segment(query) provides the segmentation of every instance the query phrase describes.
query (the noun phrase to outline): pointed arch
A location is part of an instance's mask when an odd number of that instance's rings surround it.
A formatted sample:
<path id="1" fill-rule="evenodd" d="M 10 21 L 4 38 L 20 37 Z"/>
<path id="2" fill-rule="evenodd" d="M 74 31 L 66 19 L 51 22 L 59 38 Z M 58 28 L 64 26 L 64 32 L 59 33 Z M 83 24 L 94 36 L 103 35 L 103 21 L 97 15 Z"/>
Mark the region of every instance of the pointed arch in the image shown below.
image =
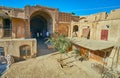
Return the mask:
<path id="1" fill-rule="evenodd" d="M 31 14 L 30 19 L 30 25 L 31 37 L 35 38 L 38 37 L 42 37 L 42 38 L 46 37 L 46 33 L 48 32 L 52 33 L 52 30 L 53 20 L 51 16 L 48 12 L 43 11 L 39 10 L 41 11 L 37 11 Z"/>

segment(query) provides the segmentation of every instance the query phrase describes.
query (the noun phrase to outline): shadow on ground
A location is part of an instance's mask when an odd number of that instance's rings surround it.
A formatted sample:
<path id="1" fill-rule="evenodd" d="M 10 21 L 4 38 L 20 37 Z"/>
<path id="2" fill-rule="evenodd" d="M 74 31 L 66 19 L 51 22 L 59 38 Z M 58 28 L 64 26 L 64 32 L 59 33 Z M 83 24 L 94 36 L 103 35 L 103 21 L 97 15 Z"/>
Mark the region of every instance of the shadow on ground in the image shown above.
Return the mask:
<path id="1" fill-rule="evenodd" d="M 47 44 L 46 46 L 45 41 L 48 39 L 38 38 L 37 39 L 37 56 L 47 55 L 48 54 L 56 52 L 56 50 L 52 48 L 50 49 L 48 49 Z"/>

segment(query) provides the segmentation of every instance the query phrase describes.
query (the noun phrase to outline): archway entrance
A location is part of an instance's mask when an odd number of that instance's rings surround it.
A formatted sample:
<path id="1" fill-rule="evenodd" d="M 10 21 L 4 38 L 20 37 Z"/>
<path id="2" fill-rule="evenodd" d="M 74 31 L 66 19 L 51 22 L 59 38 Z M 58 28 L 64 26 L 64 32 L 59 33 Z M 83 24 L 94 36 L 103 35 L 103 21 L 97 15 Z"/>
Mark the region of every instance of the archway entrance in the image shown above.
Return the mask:
<path id="1" fill-rule="evenodd" d="M 47 37 L 49 32 L 50 34 L 52 31 L 52 19 L 49 14 L 48 14 L 45 12 L 38 11 L 36 12 L 31 15 L 30 24 L 31 37 L 34 38 L 39 39 L 37 38 L 42 38 L 42 39 Z"/>
<path id="2" fill-rule="evenodd" d="M 36 38 L 37 40 L 37 56 L 42 55 L 48 54 L 52 52 L 53 51 L 48 50 L 47 47 L 44 42 L 45 42 L 45 39 L 53 32 L 52 28 L 53 30 L 52 26 L 53 28 L 52 24 L 53 25 L 52 17 L 47 13 L 42 11 L 38 11 L 34 13 L 33 13 L 30 18 L 30 26 L 31 36 L 32 38 Z"/>

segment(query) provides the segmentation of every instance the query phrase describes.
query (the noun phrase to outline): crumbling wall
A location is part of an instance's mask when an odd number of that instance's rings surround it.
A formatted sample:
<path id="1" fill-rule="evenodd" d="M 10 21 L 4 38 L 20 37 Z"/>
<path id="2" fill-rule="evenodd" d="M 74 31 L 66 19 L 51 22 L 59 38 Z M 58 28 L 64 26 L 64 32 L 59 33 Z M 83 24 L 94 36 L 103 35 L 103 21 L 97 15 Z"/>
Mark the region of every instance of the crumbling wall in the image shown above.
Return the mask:
<path id="1" fill-rule="evenodd" d="M 109 13 L 107 19 L 109 20 L 120 19 L 120 9 L 115 9 L 117 10 L 112 10 L 110 13 L 110 15 Z"/>

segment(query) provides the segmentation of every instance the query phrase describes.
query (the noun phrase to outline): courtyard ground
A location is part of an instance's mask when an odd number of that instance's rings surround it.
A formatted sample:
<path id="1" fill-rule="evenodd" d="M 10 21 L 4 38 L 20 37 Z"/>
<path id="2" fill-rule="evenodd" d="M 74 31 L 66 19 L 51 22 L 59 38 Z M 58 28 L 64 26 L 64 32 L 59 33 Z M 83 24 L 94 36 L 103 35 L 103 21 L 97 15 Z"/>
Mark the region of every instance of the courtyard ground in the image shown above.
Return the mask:
<path id="1" fill-rule="evenodd" d="M 91 64 L 95 61 L 92 60 L 89 60 L 81 62 L 82 61 L 77 60 L 73 57 L 69 58 L 63 60 L 64 64 L 65 62 L 66 64 L 67 65 L 62 68 L 59 62 L 58 61 L 58 60 L 60 56 L 60 54 L 58 53 L 52 53 L 50 54 L 41 56 L 34 58 L 28 59 L 28 60 L 17 63 L 12 64 L 9 70 L 3 75 L 2 76 L 1 78 L 101 78 L 101 75 L 96 71 L 91 68 Z M 63 57 L 64 58 L 65 58 L 69 56 L 64 54 Z"/>

